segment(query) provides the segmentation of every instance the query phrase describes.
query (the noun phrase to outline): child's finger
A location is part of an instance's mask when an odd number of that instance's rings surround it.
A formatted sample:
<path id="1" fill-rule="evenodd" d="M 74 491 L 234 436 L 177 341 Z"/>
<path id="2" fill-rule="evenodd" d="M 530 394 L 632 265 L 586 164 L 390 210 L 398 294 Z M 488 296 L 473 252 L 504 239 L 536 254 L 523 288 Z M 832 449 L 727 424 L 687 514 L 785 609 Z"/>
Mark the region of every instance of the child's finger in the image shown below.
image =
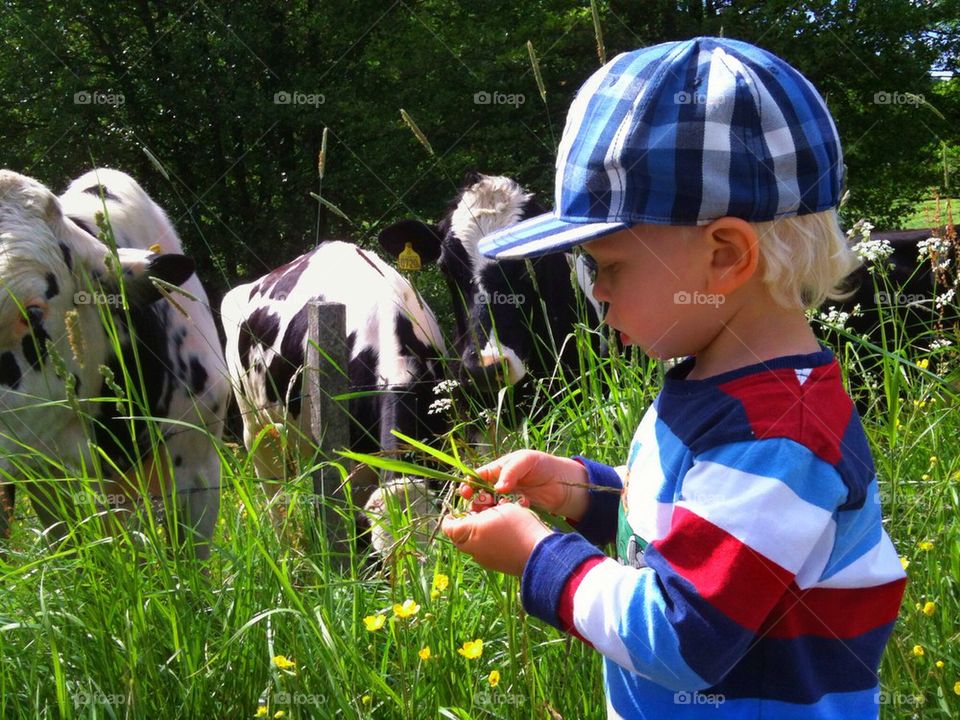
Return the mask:
<path id="1" fill-rule="evenodd" d="M 521 482 L 530 472 L 538 461 L 538 456 L 532 453 L 520 453 L 513 457 L 503 467 L 494 485 L 494 489 L 499 493 L 505 494 L 513 492 Z"/>
<path id="2" fill-rule="evenodd" d="M 481 490 L 474 498 L 469 508 L 470 512 L 481 512 L 492 507 L 495 503 L 495 499 L 491 494 Z"/>
<path id="3" fill-rule="evenodd" d="M 467 500 L 471 499 L 474 493 L 474 488 L 470 484 L 466 483 L 462 483 L 459 487 L 458 491 L 461 497 Z"/>

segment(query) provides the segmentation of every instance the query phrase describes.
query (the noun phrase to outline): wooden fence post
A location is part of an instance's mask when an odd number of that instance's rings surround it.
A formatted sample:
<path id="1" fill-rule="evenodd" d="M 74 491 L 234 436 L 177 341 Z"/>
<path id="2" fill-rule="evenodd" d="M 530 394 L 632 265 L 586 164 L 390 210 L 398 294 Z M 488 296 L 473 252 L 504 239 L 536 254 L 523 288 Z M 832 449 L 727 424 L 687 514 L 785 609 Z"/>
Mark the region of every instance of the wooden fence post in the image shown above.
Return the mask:
<path id="1" fill-rule="evenodd" d="M 339 303 L 311 302 L 308 306 L 308 330 L 303 382 L 304 396 L 310 399 L 310 429 L 321 455 L 321 460 L 331 460 L 343 464 L 345 460 L 336 455 L 335 451 L 349 448 L 349 420 L 345 401 L 336 401 L 334 397 L 346 394 L 348 390 L 348 351 L 346 339 L 345 306 Z M 329 549 L 336 553 L 340 561 L 345 561 L 348 542 L 347 529 L 337 508 L 344 509 L 341 475 L 337 469 L 326 465 L 314 473 L 314 489 L 319 505 L 318 519 L 326 535 Z"/>

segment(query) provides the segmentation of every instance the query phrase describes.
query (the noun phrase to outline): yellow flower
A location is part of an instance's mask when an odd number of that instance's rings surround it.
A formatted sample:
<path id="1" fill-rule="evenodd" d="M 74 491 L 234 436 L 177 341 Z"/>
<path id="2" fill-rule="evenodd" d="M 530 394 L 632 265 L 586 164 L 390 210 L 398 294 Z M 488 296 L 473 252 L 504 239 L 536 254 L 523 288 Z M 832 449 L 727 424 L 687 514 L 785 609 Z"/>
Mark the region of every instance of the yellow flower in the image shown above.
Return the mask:
<path id="1" fill-rule="evenodd" d="M 920 477 L 923 481 L 927 481 L 930 479 L 930 475 L 928 474 L 924 474 Z"/>
<path id="2" fill-rule="evenodd" d="M 274 720 L 280 720 L 286 716 L 286 712 L 282 710 L 278 710 L 273 716 Z"/>
<path id="3" fill-rule="evenodd" d="M 901 557 L 900 556 L 900 561 L 903 569 L 905 570 L 909 567 L 910 563 L 910 562 L 907 558 Z"/>
<path id="4" fill-rule="evenodd" d="M 278 655 L 273 658 L 273 664 L 278 668 L 282 670 L 286 670 L 294 668 L 296 666 L 296 662 L 291 660 L 286 657 L 282 655 Z"/>
<path id="5" fill-rule="evenodd" d="M 367 631 L 372 632 L 379 630 L 384 626 L 386 619 L 386 615 L 382 614 L 372 615 L 364 617 L 363 621 Z"/>
<path id="6" fill-rule="evenodd" d="M 477 659 L 482 655 L 483 645 L 483 639 L 477 639 L 472 641 L 465 641 L 462 647 L 456 651 L 467 659 Z"/>
<path id="7" fill-rule="evenodd" d="M 924 656 L 924 648 L 919 645 L 915 645 L 912 651 L 914 656 L 919 657 Z"/>
<path id="8" fill-rule="evenodd" d="M 439 573 L 434 576 L 432 584 L 433 589 L 439 592 L 443 592 L 447 588 L 449 584 L 449 578 L 446 574 Z"/>
<path id="9" fill-rule="evenodd" d="M 934 543 L 931 541 L 925 541 L 920 542 L 918 546 L 920 550 L 927 552 L 931 551 L 934 547 Z"/>
<path id="10" fill-rule="evenodd" d="M 953 689 L 954 689 L 955 694 L 960 695 L 960 680 L 958 680 L 955 684 Z"/>
<path id="11" fill-rule="evenodd" d="M 364 707 L 369 707 L 372 703 L 372 697 L 369 695 L 363 695 L 361 699 L 361 701 Z"/>
<path id="12" fill-rule="evenodd" d="M 395 615 L 400 618 L 407 618 L 416 614 L 420 609 L 420 605 L 411 599 L 409 599 L 404 601 L 402 605 L 398 604 L 393 604 L 393 611 Z"/>
<path id="13" fill-rule="evenodd" d="M 932 466 L 938 462 L 938 457 L 934 455 L 929 458 L 929 462 Z"/>
<path id="14" fill-rule="evenodd" d="M 931 616 L 935 613 L 936 609 L 936 605 L 933 601 L 928 601 L 923 605 L 922 611 L 926 616 Z"/>
<path id="15" fill-rule="evenodd" d="M 922 359 L 917 362 L 917 366 L 921 369 L 927 369 L 929 365 L 929 360 L 925 358 L 926 359 Z"/>
<path id="16" fill-rule="evenodd" d="M 492 670 L 489 675 L 488 678 L 489 685 L 492 687 L 496 687 L 500 680 L 500 674 L 498 670 Z"/>
<path id="17" fill-rule="evenodd" d="M 430 659 L 431 655 L 431 651 L 429 646 L 426 646 L 419 650 L 418 655 L 422 661 L 426 661 Z"/>
<path id="18" fill-rule="evenodd" d="M 943 668 L 945 664 L 943 660 L 940 660 L 936 661 L 935 665 L 938 669 L 942 669 Z"/>
<path id="19" fill-rule="evenodd" d="M 260 705 L 257 709 L 255 716 L 257 718 L 264 718 L 268 716 L 268 710 L 266 706 Z"/>

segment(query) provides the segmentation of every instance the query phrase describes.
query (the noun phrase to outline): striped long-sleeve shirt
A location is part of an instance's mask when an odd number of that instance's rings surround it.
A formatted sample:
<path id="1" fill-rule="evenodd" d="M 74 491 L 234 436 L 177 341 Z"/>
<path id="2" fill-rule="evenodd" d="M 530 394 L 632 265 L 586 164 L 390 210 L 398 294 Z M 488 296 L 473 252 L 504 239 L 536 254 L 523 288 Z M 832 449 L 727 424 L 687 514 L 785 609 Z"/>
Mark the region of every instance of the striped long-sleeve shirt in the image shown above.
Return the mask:
<path id="1" fill-rule="evenodd" d="M 878 718 L 878 663 L 898 613 L 906 579 L 895 549 L 882 526 L 875 470 L 859 417 L 842 385 L 839 366 L 828 349 L 814 354 L 785 357 L 702 380 L 686 380 L 692 359 L 673 369 L 633 437 L 622 494 L 592 490 L 590 506 L 576 533 L 551 535 L 537 545 L 526 566 L 522 582 L 523 603 L 528 612 L 584 640 L 603 654 L 609 718 L 726 718 L 792 720 Z M 622 536 L 635 536 L 642 551 L 630 565 L 608 558 L 595 545 L 613 541 L 619 512 Z M 620 488 L 621 478 L 613 468 L 583 459 L 593 485 Z"/>

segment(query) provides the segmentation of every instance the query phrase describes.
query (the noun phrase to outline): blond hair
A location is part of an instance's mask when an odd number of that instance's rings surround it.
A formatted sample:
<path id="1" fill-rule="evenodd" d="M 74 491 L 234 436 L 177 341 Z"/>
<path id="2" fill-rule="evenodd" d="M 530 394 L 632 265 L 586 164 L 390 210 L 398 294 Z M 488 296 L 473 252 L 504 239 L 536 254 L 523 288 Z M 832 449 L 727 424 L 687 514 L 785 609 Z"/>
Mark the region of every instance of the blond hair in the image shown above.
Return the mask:
<path id="1" fill-rule="evenodd" d="M 827 299 L 842 299 L 850 294 L 844 290 L 843 280 L 861 264 L 840 226 L 836 210 L 832 210 L 762 222 L 752 223 L 760 243 L 763 280 L 775 301 L 783 307 L 802 309 L 819 306 Z"/>

